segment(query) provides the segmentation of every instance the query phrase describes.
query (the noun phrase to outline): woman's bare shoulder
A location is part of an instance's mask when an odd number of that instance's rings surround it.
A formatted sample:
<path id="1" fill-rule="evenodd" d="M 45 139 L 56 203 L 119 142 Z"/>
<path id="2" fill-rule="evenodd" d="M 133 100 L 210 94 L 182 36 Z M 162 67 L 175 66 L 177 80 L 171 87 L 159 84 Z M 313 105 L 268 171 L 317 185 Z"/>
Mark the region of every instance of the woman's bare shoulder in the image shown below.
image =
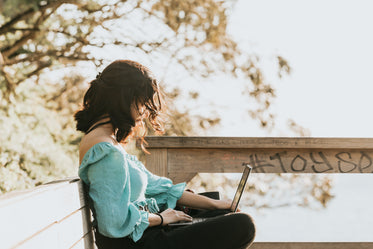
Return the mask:
<path id="1" fill-rule="evenodd" d="M 79 152 L 80 164 L 82 160 L 87 151 L 95 145 L 102 142 L 106 142 L 116 145 L 116 142 L 112 137 L 108 136 L 87 136 L 87 135 L 82 138 L 79 148 Z"/>

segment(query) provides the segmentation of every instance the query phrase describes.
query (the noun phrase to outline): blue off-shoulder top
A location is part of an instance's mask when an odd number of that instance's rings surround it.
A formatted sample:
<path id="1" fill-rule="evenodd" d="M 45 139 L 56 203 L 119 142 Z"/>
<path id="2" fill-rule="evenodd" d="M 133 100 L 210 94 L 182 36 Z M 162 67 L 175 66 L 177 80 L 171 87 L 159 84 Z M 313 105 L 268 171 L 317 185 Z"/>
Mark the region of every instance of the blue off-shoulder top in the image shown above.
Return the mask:
<path id="1" fill-rule="evenodd" d="M 114 145 L 108 142 L 100 142 L 91 147 L 86 153 L 79 168 L 79 176 L 85 184 L 89 185 L 89 195 L 93 203 L 98 230 L 102 235 L 113 238 L 118 238 L 128 236 L 135 242 L 141 238 L 145 229 L 149 226 L 148 215 L 168 208 L 175 208 L 177 200 L 180 198 L 184 191 L 186 183 L 182 183 L 174 185 L 170 179 L 157 176 L 148 171 L 142 163 L 138 160 L 136 156 L 130 155 L 120 146 Z M 150 212 L 142 209 L 146 205 Z"/>

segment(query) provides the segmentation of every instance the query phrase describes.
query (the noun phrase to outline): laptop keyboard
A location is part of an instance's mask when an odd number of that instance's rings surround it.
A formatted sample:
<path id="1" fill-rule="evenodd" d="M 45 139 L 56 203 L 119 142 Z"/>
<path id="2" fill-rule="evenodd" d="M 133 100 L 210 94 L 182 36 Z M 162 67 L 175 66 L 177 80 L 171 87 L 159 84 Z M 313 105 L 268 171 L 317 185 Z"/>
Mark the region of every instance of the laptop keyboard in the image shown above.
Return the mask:
<path id="1" fill-rule="evenodd" d="M 193 218 L 192 223 L 192 224 L 202 222 L 206 220 L 206 218 Z"/>

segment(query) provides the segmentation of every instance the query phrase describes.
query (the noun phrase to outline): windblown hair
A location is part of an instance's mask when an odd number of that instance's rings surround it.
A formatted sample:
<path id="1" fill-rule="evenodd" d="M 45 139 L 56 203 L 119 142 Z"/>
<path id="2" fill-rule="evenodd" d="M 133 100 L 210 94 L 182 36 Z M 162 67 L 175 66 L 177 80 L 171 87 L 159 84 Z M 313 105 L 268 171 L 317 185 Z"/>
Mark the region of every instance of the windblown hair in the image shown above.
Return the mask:
<path id="1" fill-rule="evenodd" d="M 144 104 L 149 115 L 147 117 L 153 129 L 157 132 L 163 133 L 163 123 L 158 119 L 162 106 L 162 96 L 157 82 L 152 76 L 151 72 L 144 66 L 136 62 L 128 60 L 117 60 L 109 65 L 90 83 L 90 87 L 85 94 L 83 102 L 83 108 L 74 114 L 77 124 L 76 129 L 86 133 L 90 127 L 104 117 L 109 116 L 113 127 L 116 140 L 120 143 L 124 142 L 131 136 L 136 125 L 134 120 L 131 115 L 131 105 L 134 104 L 138 112 L 138 104 Z M 143 141 L 144 133 L 141 139 Z"/>

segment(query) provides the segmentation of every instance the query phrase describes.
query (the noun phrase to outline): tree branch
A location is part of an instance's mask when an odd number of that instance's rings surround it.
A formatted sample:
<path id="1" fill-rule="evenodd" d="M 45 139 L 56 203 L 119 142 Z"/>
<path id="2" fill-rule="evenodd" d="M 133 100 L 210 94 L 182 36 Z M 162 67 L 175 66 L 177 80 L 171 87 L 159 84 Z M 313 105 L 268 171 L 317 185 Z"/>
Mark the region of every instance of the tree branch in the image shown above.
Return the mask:
<path id="1" fill-rule="evenodd" d="M 26 32 L 26 33 L 22 38 L 17 41 L 11 46 L 7 48 L 6 48 L 2 51 L 1 51 L 3 55 L 7 58 L 11 56 L 13 54 L 26 43 L 29 39 L 33 39 L 35 37 L 36 33 L 37 32 Z"/>
<path id="2" fill-rule="evenodd" d="M 35 9 L 34 8 L 30 8 L 24 12 L 19 14 L 12 19 L 8 22 L 4 24 L 4 25 L 0 27 L 0 35 L 2 35 L 6 33 L 11 29 L 13 25 L 22 20 L 24 20 L 29 19 L 27 18 L 35 13 Z"/>
<path id="3" fill-rule="evenodd" d="M 46 62 L 43 62 L 39 63 L 38 67 L 34 70 L 32 72 L 28 73 L 26 78 L 28 78 L 36 74 L 37 74 L 43 69 L 50 66 L 51 64 L 52 66 L 52 62 L 50 61 Z"/>
<path id="4" fill-rule="evenodd" d="M 41 29 L 36 27 L 34 28 L 12 28 L 9 30 L 10 32 L 23 31 L 29 31 L 34 32 L 32 31 L 38 32 L 43 31 L 47 32 L 58 33 L 63 34 L 69 37 L 73 38 L 82 43 L 85 45 L 89 44 L 89 42 L 83 37 L 81 37 L 75 36 L 66 31 L 62 30 L 48 29 Z"/>
<path id="5" fill-rule="evenodd" d="M 50 66 L 53 63 L 50 61 L 46 62 L 40 62 L 37 68 L 31 72 L 25 75 L 26 76 L 22 79 L 21 79 L 17 82 L 14 84 L 18 85 L 27 79 L 34 75 L 39 74 L 41 70 L 45 68 Z"/>
<path id="6" fill-rule="evenodd" d="M 56 3 L 52 6 L 48 6 L 53 9 L 51 12 L 46 15 L 45 15 L 47 8 L 44 8 L 44 9 L 40 11 L 40 16 L 34 25 L 34 28 L 29 31 L 26 31 L 24 35 L 10 47 L 7 48 L 2 51 L 3 54 L 7 59 L 31 39 L 34 39 L 39 29 L 39 25 L 51 15 L 62 3 Z"/>
<path id="7" fill-rule="evenodd" d="M 41 11 L 42 12 L 49 8 L 54 8 L 59 6 L 65 3 L 72 3 L 75 1 L 71 0 L 53 0 L 48 3 L 44 5 L 42 5 L 38 4 L 38 8 L 36 11 L 34 7 L 31 7 L 22 13 L 19 14 L 14 17 L 9 21 L 2 26 L 0 28 L 0 35 L 2 35 L 8 32 L 12 28 L 14 24 L 18 23 L 19 21 L 26 20 L 31 16 L 37 12 Z"/>

